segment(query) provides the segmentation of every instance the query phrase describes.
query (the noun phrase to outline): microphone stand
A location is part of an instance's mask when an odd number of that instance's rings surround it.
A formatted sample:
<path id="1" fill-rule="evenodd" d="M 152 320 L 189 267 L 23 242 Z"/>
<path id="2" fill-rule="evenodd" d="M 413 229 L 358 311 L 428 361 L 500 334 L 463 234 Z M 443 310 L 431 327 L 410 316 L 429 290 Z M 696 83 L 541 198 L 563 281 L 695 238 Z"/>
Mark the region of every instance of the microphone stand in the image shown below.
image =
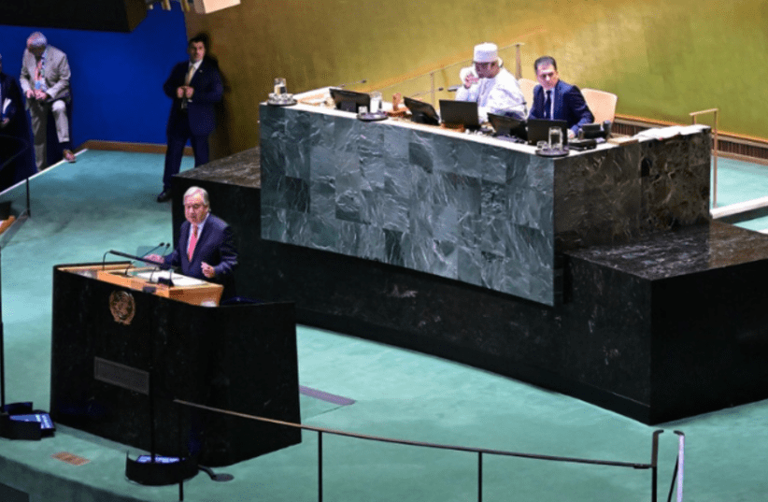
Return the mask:
<path id="1" fill-rule="evenodd" d="M 2 279 L 1 270 L 2 248 L 5 243 L 0 243 L 0 437 L 11 439 L 20 439 L 39 440 L 42 436 L 42 424 L 39 422 L 16 421 L 12 419 L 12 415 L 28 414 L 33 412 L 32 402 L 23 402 L 6 404 L 5 385 L 5 362 L 4 339 L 4 325 L 2 319 Z"/>

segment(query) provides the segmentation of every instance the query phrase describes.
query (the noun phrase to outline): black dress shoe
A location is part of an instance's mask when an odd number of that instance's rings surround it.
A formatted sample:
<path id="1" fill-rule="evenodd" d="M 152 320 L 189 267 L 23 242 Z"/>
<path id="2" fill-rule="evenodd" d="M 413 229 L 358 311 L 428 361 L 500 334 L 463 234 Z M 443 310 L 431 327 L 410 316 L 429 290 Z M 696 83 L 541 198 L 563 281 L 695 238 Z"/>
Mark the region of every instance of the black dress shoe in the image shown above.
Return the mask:
<path id="1" fill-rule="evenodd" d="M 166 202 L 170 200 L 171 200 L 171 195 L 170 191 L 167 190 L 163 190 L 157 197 L 157 202 L 159 203 Z"/>

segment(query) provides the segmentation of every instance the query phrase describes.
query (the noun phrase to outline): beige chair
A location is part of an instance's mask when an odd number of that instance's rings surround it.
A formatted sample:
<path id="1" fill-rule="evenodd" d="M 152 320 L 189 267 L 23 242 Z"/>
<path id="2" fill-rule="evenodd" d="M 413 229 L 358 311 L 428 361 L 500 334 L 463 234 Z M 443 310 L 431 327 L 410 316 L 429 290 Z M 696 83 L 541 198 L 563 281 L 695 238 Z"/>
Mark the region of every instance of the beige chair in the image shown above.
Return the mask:
<path id="1" fill-rule="evenodd" d="M 530 112 L 533 102 L 533 93 L 535 86 L 539 84 L 533 80 L 522 78 L 517 81 L 520 87 L 528 109 Z"/>
<path id="2" fill-rule="evenodd" d="M 594 116 L 594 123 L 601 123 L 606 120 L 614 123 L 617 100 L 617 96 L 614 94 L 598 90 L 585 88 L 581 90 L 587 104 Z"/>

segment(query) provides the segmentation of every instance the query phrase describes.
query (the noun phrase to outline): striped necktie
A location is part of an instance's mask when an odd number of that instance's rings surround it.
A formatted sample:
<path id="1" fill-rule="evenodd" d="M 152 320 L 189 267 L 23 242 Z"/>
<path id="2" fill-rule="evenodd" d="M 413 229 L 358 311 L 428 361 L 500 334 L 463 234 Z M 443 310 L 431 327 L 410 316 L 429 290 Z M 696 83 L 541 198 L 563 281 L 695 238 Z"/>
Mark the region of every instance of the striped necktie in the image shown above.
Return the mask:
<path id="1" fill-rule="evenodd" d="M 192 261 L 192 258 L 196 244 L 198 240 L 198 227 L 195 223 L 192 226 L 192 234 L 189 241 L 188 252 L 188 257 L 189 261 Z"/>

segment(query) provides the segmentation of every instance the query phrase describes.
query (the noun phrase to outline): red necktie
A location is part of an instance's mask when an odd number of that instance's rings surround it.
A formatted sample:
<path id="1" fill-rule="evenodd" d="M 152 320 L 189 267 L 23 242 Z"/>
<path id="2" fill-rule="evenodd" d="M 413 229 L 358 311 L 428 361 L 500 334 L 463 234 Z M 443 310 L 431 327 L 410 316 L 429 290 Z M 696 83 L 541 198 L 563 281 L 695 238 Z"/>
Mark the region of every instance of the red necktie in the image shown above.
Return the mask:
<path id="1" fill-rule="evenodd" d="M 188 251 L 188 257 L 189 261 L 191 261 L 198 238 L 198 229 L 197 225 L 193 224 L 192 235 L 189 242 Z"/>

